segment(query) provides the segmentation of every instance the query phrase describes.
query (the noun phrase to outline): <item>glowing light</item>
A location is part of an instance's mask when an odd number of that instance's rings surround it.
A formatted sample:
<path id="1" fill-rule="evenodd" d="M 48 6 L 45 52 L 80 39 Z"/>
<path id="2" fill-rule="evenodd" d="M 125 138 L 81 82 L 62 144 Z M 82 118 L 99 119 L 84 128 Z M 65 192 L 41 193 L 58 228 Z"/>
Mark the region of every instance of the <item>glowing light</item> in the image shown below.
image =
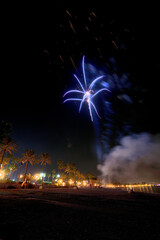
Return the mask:
<path id="1" fill-rule="evenodd" d="M 4 179 L 5 175 L 5 171 L 1 170 L 3 171 L 0 171 L 0 179 Z"/>
<path id="2" fill-rule="evenodd" d="M 34 176 L 35 180 L 39 180 L 40 178 L 40 174 L 35 174 Z"/>
<path id="3" fill-rule="evenodd" d="M 74 183 L 74 182 L 71 178 L 69 181 L 70 186 L 71 185 L 75 184 Z"/>
<path id="4" fill-rule="evenodd" d="M 87 85 L 87 81 L 85 67 L 85 56 L 83 56 L 82 61 L 82 68 L 83 74 L 84 86 L 81 82 L 78 77 L 74 74 L 74 76 L 78 82 L 81 88 L 81 90 L 71 90 L 66 92 L 63 96 L 64 98 L 67 94 L 72 93 L 77 93 L 82 95 L 81 98 L 69 98 L 63 101 L 63 103 L 67 102 L 68 101 L 80 101 L 79 112 L 81 111 L 82 106 L 84 102 L 86 102 L 88 103 L 88 107 L 91 119 L 92 122 L 93 120 L 93 114 L 92 112 L 93 108 L 99 118 L 101 118 L 96 108 L 96 107 L 93 102 L 93 98 L 98 94 L 103 91 L 109 91 L 110 93 L 110 90 L 106 88 L 102 88 L 98 90 L 94 91 L 93 92 L 93 88 L 98 81 L 104 77 L 104 75 L 102 75 L 94 79 L 88 87 Z"/>
<path id="5" fill-rule="evenodd" d="M 77 183 L 77 186 L 81 186 L 82 184 L 79 180 Z"/>
<path id="6" fill-rule="evenodd" d="M 62 185 L 63 181 L 63 179 L 58 179 L 58 184 L 61 185 Z"/>
<path id="7" fill-rule="evenodd" d="M 44 173 L 40 173 L 40 178 L 42 178 L 46 176 L 46 174 Z"/>
<path id="8" fill-rule="evenodd" d="M 83 186 L 87 186 L 87 181 L 83 180 Z"/>

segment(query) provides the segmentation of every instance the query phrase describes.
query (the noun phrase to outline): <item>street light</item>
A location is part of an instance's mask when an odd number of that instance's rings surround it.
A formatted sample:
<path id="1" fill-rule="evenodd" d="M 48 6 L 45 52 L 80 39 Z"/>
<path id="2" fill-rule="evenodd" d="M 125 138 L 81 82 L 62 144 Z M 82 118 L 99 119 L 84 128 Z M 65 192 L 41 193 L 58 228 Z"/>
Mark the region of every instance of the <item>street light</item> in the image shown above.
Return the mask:
<path id="1" fill-rule="evenodd" d="M 40 173 L 40 177 L 41 179 L 45 177 L 47 175 L 44 173 Z"/>

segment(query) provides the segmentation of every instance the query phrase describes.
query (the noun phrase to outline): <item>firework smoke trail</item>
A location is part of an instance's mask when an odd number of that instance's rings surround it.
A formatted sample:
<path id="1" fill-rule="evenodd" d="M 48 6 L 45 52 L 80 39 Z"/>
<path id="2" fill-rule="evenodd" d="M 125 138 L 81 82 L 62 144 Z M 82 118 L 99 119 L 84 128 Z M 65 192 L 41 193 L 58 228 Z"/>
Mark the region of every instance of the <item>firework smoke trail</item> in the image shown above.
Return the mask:
<path id="1" fill-rule="evenodd" d="M 80 86 L 81 90 L 70 90 L 66 92 L 63 96 L 64 97 L 68 94 L 73 93 L 77 93 L 81 94 L 81 98 L 69 98 L 63 101 L 63 103 L 67 102 L 68 101 L 80 101 L 79 112 L 80 112 L 84 102 L 87 102 L 91 120 L 93 123 L 93 110 L 95 111 L 96 115 L 100 118 L 101 118 L 94 103 L 93 102 L 93 98 L 99 94 L 99 93 L 103 91 L 107 91 L 110 92 L 110 90 L 108 88 L 104 87 L 100 89 L 96 90 L 93 90 L 93 89 L 97 82 L 103 78 L 104 78 L 104 75 L 97 77 L 93 80 L 89 86 L 88 87 L 87 81 L 85 63 L 85 56 L 83 56 L 82 61 L 82 66 L 83 78 L 84 84 L 82 84 L 82 83 L 76 75 L 74 74 L 75 79 L 77 80 Z"/>
<path id="2" fill-rule="evenodd" d="M 160 152 L 160 134 L 152 135 L 146 132 L 143 132 L 139 134 L 133 134 L 129 136 L 122 137 L 118 145 L 111 149 L 111 151 L 106 155 L 103 163 L 98 165 L 98 169 L 101 171 L 104 181 L 108 183 L 108 175 L 112 183 L 121 183 L 125 184 L 129 183 L 131 184 L 137 182 L 155 183 L 160 181 L 160 158 L 159 160 Z"/>
<path id="3" fill-rule="evenodd" d="M 101 157 L 97 159 L 102 163 L 104 159 L 103 155 L 109 153 L 110 149 L 118 143 L 119 139 L 130 131 L 131 131 L 131 125 L 128 117 L 129 113 L 128 108 L 127 110 L 127 114 L 123 109 L 123 113 L 121 113 L 121 111 L 124 107 L 127 108 L 127 107 L 131 109 L 130 107 L 132 103 L 132 100 L 130 96 L 130 91 L 134 89 L 132 85 L 129 81 L 128 76 L 127 74 L 122 72 L 118 69 L 117 64 L 114 58 L 113 57 L 109 59 L 110 67 L 105 68 L 104 73 L 106 76 L 105 80 L 100 84 L 104 87 L 109 85 L 112 93 L 103 101 L 103 121 L 100 127 L 101 142 L 101 154 L 99 154 Z"/>

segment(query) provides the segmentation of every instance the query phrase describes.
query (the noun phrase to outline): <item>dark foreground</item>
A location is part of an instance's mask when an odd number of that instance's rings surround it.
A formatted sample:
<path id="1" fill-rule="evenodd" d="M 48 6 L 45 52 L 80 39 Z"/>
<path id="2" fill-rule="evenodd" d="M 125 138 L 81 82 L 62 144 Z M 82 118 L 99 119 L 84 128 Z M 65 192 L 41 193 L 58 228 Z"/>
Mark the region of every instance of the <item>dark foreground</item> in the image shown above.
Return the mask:
<path id="1" fill-rule="evenodd" d="M 22 189 L 8 189 L 4 190 L 0 189 L 0 239 L 6 240 L 11 239 L 20 240 L 18 239 L 51 240 L 71 239 L 78 240 L 99 240 L 103 239 L 110 240 L 119 240 L 146 239 L 144 240 L 160 239 L 160 194 L 133 193 L 129 194 L 128 192 L 117 189 L 46 189 L 42 190 Z"/>

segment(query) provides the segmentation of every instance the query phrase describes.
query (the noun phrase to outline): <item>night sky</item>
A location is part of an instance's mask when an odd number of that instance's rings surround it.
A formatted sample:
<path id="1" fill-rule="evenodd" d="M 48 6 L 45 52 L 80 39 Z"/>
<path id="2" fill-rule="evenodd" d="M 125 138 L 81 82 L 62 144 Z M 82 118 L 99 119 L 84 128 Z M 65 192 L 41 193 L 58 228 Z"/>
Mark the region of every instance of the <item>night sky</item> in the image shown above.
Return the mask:
<path id="1" fill-rule="evenodd" d="M 95 130 L 87 112 L 78 113 L 78 105 L 72 102 L 64 104 L 62 96 L 66 90 L 75 88 L 75 80 L 72 78 L 74 73 L 79 74 L 82 56 L 85 55 L 87 60 L 99 67 L 107 66 L 109 60 L 112 56 L 117 63 L 120 70 L 129 74 L 129 79 L 134 85 L 134 95 L 132 91 L 132 104 L 118 111 L 120 115 L 129 110 L 129 115 L 132 119 L 134 127 L 134 131 L 141 132 L 145 131 L 155 134 L 160 132 L 159 101 L 159 71 L 160 67 L 159 52 L 159 36 L 158 18 L 156 12 L 156 6 L 152 9 L 139 9 L 139 6 L 131 6 L 120 7 L 115 4 L 112 7 L 105 5 L 85 7 L 84 5 L 68 6 L 62 3 L 61 5 L 51 6 L 47 5 L 35 8 L 28 6 L 19 6 L 18 10 L 11 7 L 5 9 L 6 14 L 3 20 L 4 25 L 2 34 L 3 42 L 1 46 L 2 69 L 1 76 L 1 92 L 0 96 L 1 106 L 1 119 L 12 123 L 13 127 L 13 136 L 19 147 L 19 154 L 27 149 L 34 149 L 36 153 L 48 152 L 51 156 L 53 165 L 48 167 L 48 171 L 57 167 L 57 160 L 61 159 L 65 162 L 74 162 L 82 172 L 92 172 L 94 175 L 98 173 L 97 167 L 96 144 Z"/>

